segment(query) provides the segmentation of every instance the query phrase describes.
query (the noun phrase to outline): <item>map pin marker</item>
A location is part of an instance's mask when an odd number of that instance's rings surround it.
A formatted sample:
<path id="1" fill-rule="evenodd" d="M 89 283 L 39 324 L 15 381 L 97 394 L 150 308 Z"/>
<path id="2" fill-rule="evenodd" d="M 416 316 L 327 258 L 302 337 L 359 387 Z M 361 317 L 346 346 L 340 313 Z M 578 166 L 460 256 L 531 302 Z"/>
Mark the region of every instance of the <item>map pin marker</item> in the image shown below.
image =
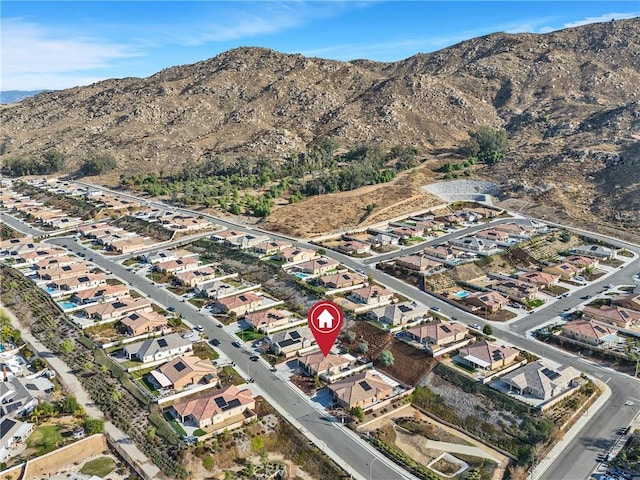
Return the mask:
<path id="1" fill-rule="evenodd" d="M 308 325 L 314 336 L 318 345 L 325 357 L 328 355 L 335 341 L 341 330 L 344 320 L 344 315 L 340 307 L 335 303 L 328 301 L 321 301 L 314 304 L 309 311 L 308 316 Z"/>

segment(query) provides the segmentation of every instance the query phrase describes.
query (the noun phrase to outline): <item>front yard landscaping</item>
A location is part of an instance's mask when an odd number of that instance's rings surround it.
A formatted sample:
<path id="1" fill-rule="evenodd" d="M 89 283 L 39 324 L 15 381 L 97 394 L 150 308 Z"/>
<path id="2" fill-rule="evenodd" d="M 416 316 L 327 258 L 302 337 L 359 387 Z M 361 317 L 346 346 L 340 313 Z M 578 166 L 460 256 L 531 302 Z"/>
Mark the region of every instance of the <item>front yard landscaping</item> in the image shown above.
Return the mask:
<path id="1" fill-rule="evenodd" d="M 116 462 L 112 458 L 108 457 L 99 457 L 88 462 L 83 466 L 80 472 L 87 475 L 94 475 L 103 478 L 113 471 L 116 467 Z"/>

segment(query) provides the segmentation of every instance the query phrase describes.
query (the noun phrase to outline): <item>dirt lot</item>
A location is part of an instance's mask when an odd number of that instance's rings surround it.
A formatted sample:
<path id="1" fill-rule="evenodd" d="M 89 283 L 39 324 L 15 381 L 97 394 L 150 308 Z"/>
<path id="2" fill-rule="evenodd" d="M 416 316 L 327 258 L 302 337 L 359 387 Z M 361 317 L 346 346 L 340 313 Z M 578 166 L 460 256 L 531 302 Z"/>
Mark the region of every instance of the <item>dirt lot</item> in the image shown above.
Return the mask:
<path id="1" fill-rule="evenodd" d="M 509 458 L 496 450 L 456 430 L 430 418 L 409 404 L 385 417 L 368 424 L 363 431 L 382 432 L 386 437 L 387 442 L 392 440 L 395 445 L 416 461 L 425 465 L 440 455 L 444 451 L 434 442 L 444 442 L 472 447 L 469 451 L 473 452 L 475 448 L 480 449 L 483 455 L 496 461 L 498 465 L 496 469 L 491 469 L 482 477 L 500 480 L 509 464 Z M 453 454 L 473 465 L 488 464 L 480 458 L 469 455 Z M 400 425 L 410 426 L 411 432 Z M 416 433 L 418 430 L 423 433 Z"/>
<path id="2" fill-rule="evenodd" d="M 404 214 L 428 208 L 442 203 L 441 199 L 420 190 L 421 186 L 433 180 L 433 174 L 429 168 L 423 167 L 412 172 L 405 172 L 390 183 L 368 186 L 351 191 L 312 197 L 299 203 L 276 207 L 271 214 L 261 226 L 266 229 L 283 233 L 307 238 L 326 234 L 338 230 L 350 228 L 360 225 L 369 225 Z M 376 205 L 371 214 L 367 216 L 367 205 Z"/>
<path id="3" fill-rule="evenodd" d="M 409 345 L 396 339 L 388 333 L 366 322 L 359 321 L 353 323 L 350 328 L 356 335 L 355 340 L 351 343 L 346 342 L 345 345 L 357 355 L 356 349 L 360 343 L 365 342 L 370 346 L 366 356 L 373 359 L 375 367 L 399 381 L 412 386 L 418 384 L 423 377 L 438 363 L 424 351 L 416 349 Z M 390 350 L 395 360 L 393 365 L 386 367 L 376 360 L 383 350 Z"/>

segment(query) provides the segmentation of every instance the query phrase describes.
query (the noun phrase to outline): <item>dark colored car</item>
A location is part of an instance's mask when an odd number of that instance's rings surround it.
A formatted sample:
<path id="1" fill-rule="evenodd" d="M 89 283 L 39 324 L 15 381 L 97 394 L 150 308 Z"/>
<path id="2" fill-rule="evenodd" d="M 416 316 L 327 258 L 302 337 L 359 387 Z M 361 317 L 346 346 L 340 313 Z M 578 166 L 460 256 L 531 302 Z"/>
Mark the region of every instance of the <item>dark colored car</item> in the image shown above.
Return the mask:
<path id="1" fill-rule="evenodd" d="M 232 342 L 232 345 L 237 348 L 240 348 L 242 346 L 241 342 L 237 341 L 233 341 L 235 342 Z"/>
<path id="2" fill-rule="evenodd" d="M 250 355 L 250 360 L 253 361 L 258 361 L 259 359 L 260 358 L 256 355 L 252 355 L 251 357 Z"/>
<path id="3" fill-rule="evenodd" d="M 220 345 L 220 341 L 219 340 L 214 338 L 210 340 L 210 344 L 213 346 L 218 346 Z"/>
<path id="4" fill-rule="evenodd" d="M 177 310 L 173 307 L 169 307 L 167 310 L 170 312 L 174 312 Z"/>

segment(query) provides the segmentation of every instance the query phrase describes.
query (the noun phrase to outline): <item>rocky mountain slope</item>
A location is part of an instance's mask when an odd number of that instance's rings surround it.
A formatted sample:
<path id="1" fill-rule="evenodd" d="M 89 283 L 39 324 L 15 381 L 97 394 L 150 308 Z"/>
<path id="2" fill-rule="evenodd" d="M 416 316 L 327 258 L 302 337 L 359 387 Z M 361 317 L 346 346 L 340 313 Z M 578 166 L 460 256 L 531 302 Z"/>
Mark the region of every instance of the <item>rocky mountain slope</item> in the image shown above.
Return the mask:
<path id="1" fill-rule="evenodd" d="M 508 129 L 511 151 L 504 163 L 480 171 L 481 175 L 503 183 L 511 193 L 567 208 L 573 216 L 601 217 L 627 227 L 640 221 L 640 163 L 637 144 L 640 137 L 640 18 L 572 28 L 543 35 L 498 33 L 466 41 L 434 53 L 419 54 L 399 62 L 381 63 L 364 60 L 342 62 L 284 54 L 260 48 L 238 48 L 196 64 L 169 68 L 147 78 L 112 79 L 88 86 L 42 94 L 13 105 L 1 106 L 0 136 L 8 156 L 21 156 L 55 147 L 73 161 L 82 158 L 88 151 L 109 152 L 117 158 L 120 172 L 179 169 L 185 163 L 216 157 L 265 154 L 277 159 L 286 153 L 302 151 L 313 138 L 330 137 L 347 146 L 369 141 L 390 145 L 415 144 L 425 156 L 453 148 L 466 138 L 467 131 L 483 124 Z"/>

